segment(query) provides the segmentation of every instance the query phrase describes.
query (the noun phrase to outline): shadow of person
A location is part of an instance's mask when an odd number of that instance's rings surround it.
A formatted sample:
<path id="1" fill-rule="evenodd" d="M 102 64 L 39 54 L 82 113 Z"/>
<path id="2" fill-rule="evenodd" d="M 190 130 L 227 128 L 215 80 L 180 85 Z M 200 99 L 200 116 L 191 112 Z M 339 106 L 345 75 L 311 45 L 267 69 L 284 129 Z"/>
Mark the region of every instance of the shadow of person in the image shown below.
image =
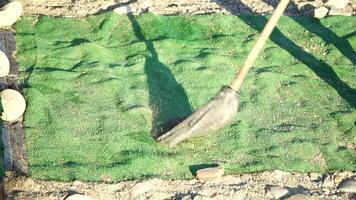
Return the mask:
<path id="1" fill-rule="evenodd" d="M 290 39 L 283 34 L 278 28 L 275 28 L 269 39 L 286 51 L 295 58 L 304 64 L 310 69 L 322 80 L 336 90 L 339 95 L 353 108 L 356 108 L 356 90 L 352 88 L 339 78 L 337 74 L 334 71 L 331 66 L 320 60 L 319 60 L 312 55 L 304 51 L 301 47 L 296 44 Z M 237 15 L 239 18 L 252 28 L 261 33 L 263 29 L 268 20 L 266 17 L 262 16 L 260 17 L 244 15 Z M 216 2 L 222 5 L 220 1 L 216 0 Z M 244 4 L 240 0 L 239 3 Z M 226 9 L 230 9 L 227 6 Z M 254 11 L 250 11 L 251 13 Z"/>
<path id="2" fill-rule="evenodd" d="M 149 105 L 152 112 L 152 129 L 151 133 L 154 138 L 157 138 L 171 129 L 187 116 L 188 116 L 192 113 L 192 109 L 184 89 L 177 81 L 169 68 L 160 62 L 157 51 L 156 51 L 152 41 L 146 39 L 143 34 L 140 26 L 135 18 L 132 14 L 128 14 L 128 17 L 131 22 L 136 37 L 140 42 L 144 42 L 147 50 L 147 55 L 145 55 L 145 59 L 144 70 L 146 74 L 149 88 Z"/>

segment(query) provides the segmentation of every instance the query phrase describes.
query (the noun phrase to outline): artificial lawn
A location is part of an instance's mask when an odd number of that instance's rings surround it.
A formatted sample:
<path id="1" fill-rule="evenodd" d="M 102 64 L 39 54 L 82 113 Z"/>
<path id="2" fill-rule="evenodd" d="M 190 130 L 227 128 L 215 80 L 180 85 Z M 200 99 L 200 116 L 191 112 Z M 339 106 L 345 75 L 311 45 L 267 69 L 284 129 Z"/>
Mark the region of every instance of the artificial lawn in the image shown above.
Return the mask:
<path id="1" fill-rule="evenodd" d="M 355 54 L 356 38 L 355 33 L 356 17 L 331 17 L 321 20 L 304 17 L 283 17 L 243 85 L 241 92 L 240 107 L 236 119 L 232 125 L 216 133 L 194 139 L 172 148 L 157 143 L 152 137 L 154 133 L 165 131 L 167 123 L 185 117 L 209 100 L 224 84 L 228 84 L 242 63 L 268 18 L 261 16 L 233 16 L 213 15 L 191 16 L 157 16 L 150 14 L 138 16 L 119 16 L 108 13 L 81 19 L 41 17 L 37 18 L 25 17 L 16 24 L 18 56 L 24 93 L 28 103 L 24 123 L 31 176 L 36 178 L 62 180 L 116 181 L 154 177 L 165 178 L 191 178 L 191 173 L 198 165 L 216 163 L 224 166 L 228 174 L 233 174 L 276 169 L 301 172 L 320 172 L 340 170 L 356 170 L 356 91 L 356 79 Z"/>

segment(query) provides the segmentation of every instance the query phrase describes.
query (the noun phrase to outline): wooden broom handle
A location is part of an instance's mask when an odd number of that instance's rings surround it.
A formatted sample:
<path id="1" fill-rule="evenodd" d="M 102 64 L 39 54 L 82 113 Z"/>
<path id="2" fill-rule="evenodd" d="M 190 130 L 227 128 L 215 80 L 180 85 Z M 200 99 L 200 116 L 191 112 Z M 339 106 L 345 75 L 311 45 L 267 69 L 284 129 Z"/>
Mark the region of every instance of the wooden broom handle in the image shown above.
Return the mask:
<path id="1" fill-rule="evenodd" d="M 281 0 L 278 5 L 273 14 L 264 28 L 260 36 L 250 52 L 247 57 L 242 68 L 236 75 L 232 82 L 231 81 L 230 87 L 236 91 L 240 91 L 239 90 L 243 81 L 247 75 L 253 64 L 263 47 L 276 25 L 279 19 L 283 13 L 287 6 L 290 0 Z"/>

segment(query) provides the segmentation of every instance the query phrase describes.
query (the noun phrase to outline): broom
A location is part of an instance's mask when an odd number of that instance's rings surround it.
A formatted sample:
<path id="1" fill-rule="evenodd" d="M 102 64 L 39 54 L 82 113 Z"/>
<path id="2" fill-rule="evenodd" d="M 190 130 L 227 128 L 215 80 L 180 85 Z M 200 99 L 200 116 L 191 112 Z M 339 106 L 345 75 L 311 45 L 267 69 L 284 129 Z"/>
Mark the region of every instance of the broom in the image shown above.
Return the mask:
<path id="1" fill-rule="evenodd" d="M 242 83 L 260 52 L 287 6 L 290 0 L 281 0 L 265 27 L 257 41 L 248 55 L 241 70 L 236 75 L 229 86 L 223 86 L 221 90 L 210 101 L 168 132 L 157 138 L 158 142 L 167 144 L 173 146 L 186 139 L 204 134 L 218 130 L 230 124 L 235 118 L 239 103 L 239 91 Z"/>

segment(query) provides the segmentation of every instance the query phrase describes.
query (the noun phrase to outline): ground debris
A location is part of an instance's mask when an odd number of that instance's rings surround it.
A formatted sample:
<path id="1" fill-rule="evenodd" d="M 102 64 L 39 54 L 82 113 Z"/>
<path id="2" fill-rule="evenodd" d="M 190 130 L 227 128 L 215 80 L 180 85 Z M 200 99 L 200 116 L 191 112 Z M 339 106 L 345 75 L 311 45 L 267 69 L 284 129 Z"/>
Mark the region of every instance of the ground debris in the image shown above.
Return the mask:
<path id="1" fill-rule="evenodd" d="M 356 172 L 340 172 L 326 175 L 324 174 L 316 173 L 312 176 L 321 177 L 334 177 L 339 176 L 344 179 L 338 191 L 336 188 L 337 183 L 332 181 L 333 185 L 326 192 L 322 186 L 314 181 L 309 174 L 297 173 L 283 173 L 283 178 L 273 176 L 274 172 L 265 171 L 267 172 L 230 176 L 220 177 L 218 182 L 211 181 L 203 183 L 200 183 L 195 180 L 173 180 L 151 179 L 140 181 L 125 181 L 118 183 L 80 182 L 76 181 L 67 183 L 63 182 L 48 181 L 44 181 L 18 176 L 13 176 L 7 173 L 6 185 L 6 189 L 9 199 L 18 200 L 22 199 L 51 200 L 62 200 L 74 194 L 82 194 L 95 200 L 118 199 L 221 199 L 265 199 L 268 197 L 267 192 L 273 195 L 268 198 L 280 198 L 293 200 L 306 199 L 312 200 L 317 199 L 352 199 L 355 182 L 352 178 L 356 176 Z"/>

